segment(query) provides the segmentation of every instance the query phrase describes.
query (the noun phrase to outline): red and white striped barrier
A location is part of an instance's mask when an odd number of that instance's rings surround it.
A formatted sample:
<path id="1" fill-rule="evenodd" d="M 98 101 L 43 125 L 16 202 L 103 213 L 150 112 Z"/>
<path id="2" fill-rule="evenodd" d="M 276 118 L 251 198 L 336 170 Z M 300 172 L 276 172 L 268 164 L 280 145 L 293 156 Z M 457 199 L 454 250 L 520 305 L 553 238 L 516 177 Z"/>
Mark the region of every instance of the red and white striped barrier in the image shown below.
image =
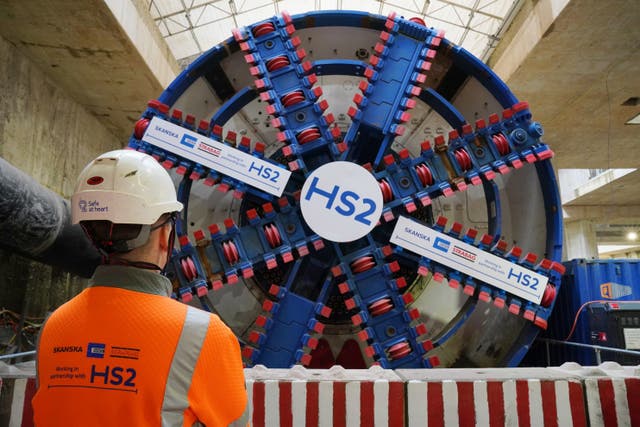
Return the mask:
<path id="1" fill-rule="evenodd" d="M 368 370 L 346 370 L 339 368 L 333 368 L 329 370 L 308 370 L 297 367 L 290 370 L 269 370 L 259 367 L 244 371 L 247 378 L 247 389 L 252 410 L 251 418 L 253 427 L 272 426 L 324 426 L 329 427 L 356 426 L 396 426 L 400 427 L 405 425 L 405 386 L 403 380 L 391 371 L 375 368 Z"/>
<path id="2" fill-rule="evenodd" d="M 31 402 L 36 390 L 35 379 L 33 378 L 19 378 L 15 379 L 5 379 L 3 387 L 9 388 L 7 385 L 13 383 L 13 392 L 11 400 L 11 409 L 8 427 L 31 427 L 34 425 L 33 420 L 33 412 Z"/>
<path id="3" fill-rule="evenodd" d="M 407 385 L 407 394 L 408 408 L 407 412 L 408 426 L 508 426 L 512 425 L 527 426 L 586 426 L 585 405 L 580 381 L 524 379 L 522 380 L 488 381 L 484 380 L 466 381 L 447 380 L 434 382 L 409 381 Z"/>
<path id="4" fill-rule="evenodd" d="M 585 387 L 589 417 L 592 425 L 601 425 L 606 427 L 615 426 L 640 426 L 640 378 L 589 378 L 585 380 Z"/>
<path id="5" fill-rule="evenodd" d="M 319 426 L 336 427 L 357 425 L 362 426 L 404 426 L 405 415 L 404 410 L 404 384 L 400 382 L 389 382 L 385 380 L 371 381 L 323 381 L 319 382 L 305 381 L 277 381 L 269 380 L 262 382 L 248 381 L 247 385 L 252 411 L 251 418 L 253 427 L 272 426 Z"/>

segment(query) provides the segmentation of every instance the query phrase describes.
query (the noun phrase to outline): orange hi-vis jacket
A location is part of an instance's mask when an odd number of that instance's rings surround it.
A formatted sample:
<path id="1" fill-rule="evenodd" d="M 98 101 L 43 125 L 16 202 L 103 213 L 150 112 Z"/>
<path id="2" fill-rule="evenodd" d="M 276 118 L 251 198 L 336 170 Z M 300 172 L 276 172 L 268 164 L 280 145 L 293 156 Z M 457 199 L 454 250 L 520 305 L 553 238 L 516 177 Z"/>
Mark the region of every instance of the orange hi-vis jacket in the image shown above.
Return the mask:
<path id="1" fill-rule="evenodd" d="M 38 389 L 33 401 L 35 426 L 190 426 L 199 423 L 209 426 L 246 425 L 247 399 L 239 343 L 229 328 L 215 315 L 180 303 L 167 297 L 172 287 L 170 281 L 156 272 L 123 266 L 99 266 L 87 289 L 55 311 L 47 321 L 40 335 L 37 356 Z"/>

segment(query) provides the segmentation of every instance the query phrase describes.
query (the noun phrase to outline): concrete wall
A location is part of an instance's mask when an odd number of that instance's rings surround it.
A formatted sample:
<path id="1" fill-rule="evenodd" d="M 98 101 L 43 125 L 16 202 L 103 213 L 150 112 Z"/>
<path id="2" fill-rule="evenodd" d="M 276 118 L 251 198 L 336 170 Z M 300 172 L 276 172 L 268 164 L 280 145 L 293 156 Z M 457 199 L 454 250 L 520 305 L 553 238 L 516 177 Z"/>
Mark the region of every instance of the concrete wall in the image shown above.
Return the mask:
<path id="1" fill-rule="evenodd" d="M 93 116 L 64 92 L 13 45 L 0 36 L 0 156 L 38 181 L 44 186 L 66 198 L 72 195 L 76 177 L 87 162 L 100 153 L 124 146 L 125 141 L 119 141 Z M 81 290 L 84 283 L 59 269 L 28 260 L 16 254 L 0 249 L 0 307 L 30 316 L 40 318 Z"/>

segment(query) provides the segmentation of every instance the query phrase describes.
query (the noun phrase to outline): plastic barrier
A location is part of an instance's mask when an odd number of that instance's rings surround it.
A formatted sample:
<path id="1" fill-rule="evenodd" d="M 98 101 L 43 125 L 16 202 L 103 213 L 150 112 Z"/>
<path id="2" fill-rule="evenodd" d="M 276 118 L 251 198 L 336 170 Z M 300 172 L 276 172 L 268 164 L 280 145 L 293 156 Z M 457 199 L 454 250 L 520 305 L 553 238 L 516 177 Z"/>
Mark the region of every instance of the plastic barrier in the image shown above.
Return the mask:
<path id="1" fill-rule="evenodd" d="M 346 370 L 338 366 L 327 370 L 307 369 L 299 366 L 289 369 L 270 369 L 260 366 L 245 370 L 253 426 L 459 426 L 573 426 L 640 426 L 640 367 L 623 367 L 613 362 L 607 362 L 597 367 L 582 367 L 574 363 L 567 363 L 557 368 L 527 368 L 485 369 L 387 370 L 377 367 L 361 370 Z M 32 426 L 32 411 L 29 402 L 35 391 L 35 381 L 24 374 L 19 378 L 5 376 L 0 401 L 11 402 L 10 426 Z"/>
<path id="2" fill-rule="evenodd" d="M 486 370 L 481 371 L 473 370 L 448 371 L 436 377 L 417 371 L 400 371 L 400 375 L 407 379 L 408 426 L 431 425 L 456 425 L 469 426 L 510 425 L 581 426 L 586 425 L 586 416 L 582 382 L 577 378 L 569 378 L 562 373 L 556 373 L 551 369 L 542 368 L 538 369 Z"/>
<path id="3" fill-rule="evenodd" d="M 592 425 L 616 426 L 640 426 L 640 367 L 624 368 L 614 362 L 605 362 L 598 366 L 597 372 L 592 372 L 590 367 L 583 367 L 574 363 L 567 363 L 563 365 L 585 377 L 584 386 L 589 418 Z"/>
<path id="4" fill-rule="evenodd" d="M 377 367 L 366 370 L 346 370 L 336 366 L 328 370 L 308 370 L 298 366 L 291 369 L 269 369 L 260 366 L 244 371 L 247 375 L 247 388 L 252 406 L 252 418 L 253 426 L 336 426 L 367 425 L 403 426 L 407 417 L 405 411 L 405 398 L 406 394 L 404 380 L 392 371 Z"/>
<path id="5" fill-rule="evenodd" d="M 8 420 L 8 426 L 13 427 L 28 427 L 33 426 L 33 411 L 30 402 L 36 391 L 36 385 L 35 378 L 17 378 L 13 379 L 5 379 L 4 382 L 0 380 L 0 384 L 2 384 L 2 393 L 3 395 L 10 390 L 12 390 L 10 402 L 10 412 Z M 7 400 L 0 394 L 1 402 L 7 402 Z"/>

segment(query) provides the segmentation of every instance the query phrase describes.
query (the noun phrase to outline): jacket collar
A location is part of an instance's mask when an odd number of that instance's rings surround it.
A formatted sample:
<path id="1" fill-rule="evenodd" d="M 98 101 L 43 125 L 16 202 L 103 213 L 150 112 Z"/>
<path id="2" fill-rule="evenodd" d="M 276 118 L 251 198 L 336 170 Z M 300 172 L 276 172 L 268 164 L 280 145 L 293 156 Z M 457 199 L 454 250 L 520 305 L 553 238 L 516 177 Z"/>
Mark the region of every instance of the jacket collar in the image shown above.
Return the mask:
<path id="1" fill-rule="evenodd" d="M 114 287 L 156 295 L 167 296 L 171 296 L 172 286 L 171 281 L 167 278 L 156 272 L 129 266 L 113 265 L 102 265 L 97 267 L 92 278 L 89 281 L 88 287 L 104 286 L 107 287 Z"/>

